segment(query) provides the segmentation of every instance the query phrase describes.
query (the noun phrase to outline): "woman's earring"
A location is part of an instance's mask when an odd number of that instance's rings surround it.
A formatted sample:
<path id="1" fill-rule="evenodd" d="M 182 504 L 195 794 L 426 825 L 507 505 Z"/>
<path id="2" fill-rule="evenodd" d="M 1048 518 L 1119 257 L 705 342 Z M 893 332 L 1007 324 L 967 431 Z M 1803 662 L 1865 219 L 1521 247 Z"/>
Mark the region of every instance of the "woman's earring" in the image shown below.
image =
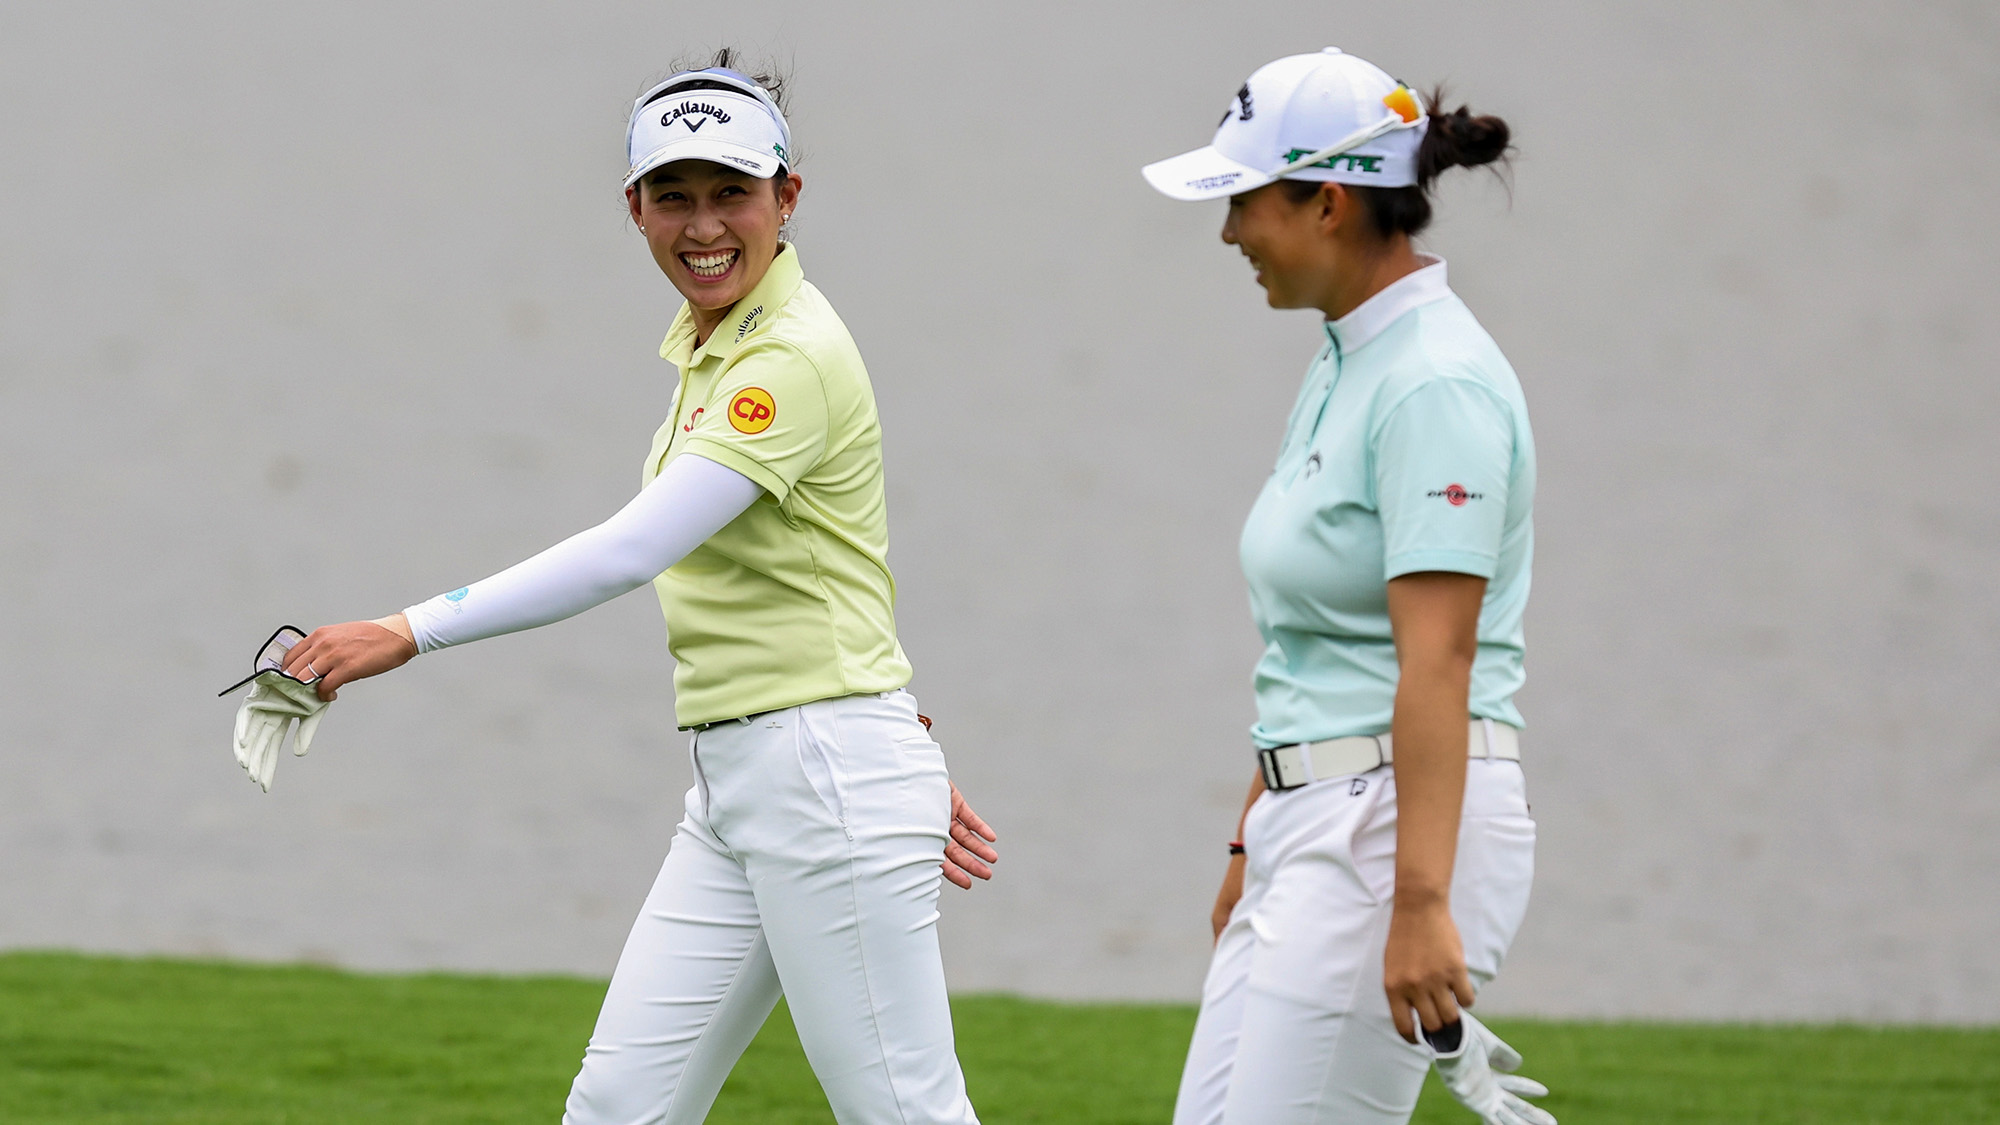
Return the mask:
<path id="1" fill-rule="evenodd" d="M 642 224 L 638 228 L 639 232 L 643 234 L 645 233 L 645 228 Z"/>

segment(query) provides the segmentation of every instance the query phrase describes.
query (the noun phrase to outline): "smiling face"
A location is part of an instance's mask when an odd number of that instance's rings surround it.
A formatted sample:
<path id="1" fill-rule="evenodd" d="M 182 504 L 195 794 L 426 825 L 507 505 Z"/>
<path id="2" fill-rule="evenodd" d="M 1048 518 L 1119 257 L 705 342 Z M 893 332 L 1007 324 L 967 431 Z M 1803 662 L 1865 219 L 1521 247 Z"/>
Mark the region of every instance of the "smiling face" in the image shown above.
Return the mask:
<path id="1" fill-rule="evenodd" d="M 1426 265 L 1406 233 L 1395 231 L 1385 235 L 1376 224 L 1361 190 L 1330 182 L 1320 183 L 1283 180 L 1231 197 L 1221 236 L 1225 243 L 1238 247 L 1252 264 L 1257 282 L 1266 290 L 1268 304 L 1275 308 L 1317 308 L 1330 320 L 1339 320 L 1382 289 Z"/>
<path id="2" fill-rule="evenodd" d="M 653 170 L 626 192 L 632 218 L 644 233 L 657 264 L 693 308 L 700 338 L 761 280 L 778 252 L 779 230 L 796 205 L 803 180 L 790 172 L 772 181 L 708 161 L 682 159 Z"/>
<path id="3" fill-rule="evenodd" d="M 1239 248 L 1255 270 L 1255 281 L 1266 289 L 1268 305 L 1277 309 L 1321 307 L 1331 274 L 1338 269 L 1338 256 L 1332 235 L 1345 216 L 1336 213 L 1353 198 L 1334 184 L 1299 202 L 1290 197 L 1287 182 L 1281 181 L 1230 197 L 1221 236 L 1223 242 Z"/>

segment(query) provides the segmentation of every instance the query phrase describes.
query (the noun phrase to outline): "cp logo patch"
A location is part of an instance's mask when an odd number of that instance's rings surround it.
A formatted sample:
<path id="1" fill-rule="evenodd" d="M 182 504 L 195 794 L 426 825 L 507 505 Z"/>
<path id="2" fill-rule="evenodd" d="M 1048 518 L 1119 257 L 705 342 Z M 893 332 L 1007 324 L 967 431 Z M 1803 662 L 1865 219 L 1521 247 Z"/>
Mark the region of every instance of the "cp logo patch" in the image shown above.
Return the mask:
<path id="1" fill-rule="evenodd" d="M 732 400 L 728 409 L 729 421 L 733 428 L 747 435 L 759 434 L 770 427 L 775 417 L 775 401 L 767 391 L 757 387 L 749 387 L 738 393 Z"/>

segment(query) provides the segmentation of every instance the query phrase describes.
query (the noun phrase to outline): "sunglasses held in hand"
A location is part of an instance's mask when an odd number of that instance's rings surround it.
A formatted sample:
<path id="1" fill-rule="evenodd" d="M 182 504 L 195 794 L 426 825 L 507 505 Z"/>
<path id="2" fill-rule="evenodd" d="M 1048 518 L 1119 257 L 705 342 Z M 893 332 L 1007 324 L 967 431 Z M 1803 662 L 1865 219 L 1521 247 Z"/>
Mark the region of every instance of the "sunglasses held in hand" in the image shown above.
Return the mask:
<path id="1" fill-rule="evenodd" d="M 285 625 L 278 628 L 258 650 L 251 674 L 218 693 L 218 699 L 244 687 L 266 672 L 273 672 L 299 683 L 310 684 L 318 678 L 302 679 L 283 672 L 284 660 L 291 650 L 306 637 L 306 632 L 295 626 Z"/>
<path id="2" fill-rule="evenodd" d="M 314 684 L 318 678 L 302 679 L 284 672 L 284 663 L 292 650 L 307 637 L 305 631 L 290 625 L 281 627 L 259 648 L 250 675 L 218 694 L 225 696 L 249 684 L 251 689 L 238 712 L 232 746 L 236 761 L 263 790 L 269 791 L 279 750 L 294 730 L 293 754 L 303 756 L 307 751 L 328 704 L 319 698 Z"/>

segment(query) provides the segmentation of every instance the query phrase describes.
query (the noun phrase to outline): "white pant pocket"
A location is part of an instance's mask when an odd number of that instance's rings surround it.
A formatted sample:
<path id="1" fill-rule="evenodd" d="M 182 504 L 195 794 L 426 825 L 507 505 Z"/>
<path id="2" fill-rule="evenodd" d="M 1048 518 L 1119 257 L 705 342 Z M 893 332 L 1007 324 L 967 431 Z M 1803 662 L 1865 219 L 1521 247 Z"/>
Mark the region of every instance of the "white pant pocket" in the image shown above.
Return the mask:
<path id="1" fill-rule="evenodd" d="M 831 731 L 823 732 L 815 729 L 817 725 L 806 718 L 805 709 L 801 708 L 796 726 L 796 746 L 798 763 L 806 780 L 830 815 L 841 824 L 846 825 L 846 801 L 839 763 L 839 747 Z"/>
<path id="2" fill-rule="evenodd" d="M 1482 983 L 1496 976 L 1525 916 L 1533 880 L 1536 825 L 1526 814 L 1472 818 L 1462 825 L 1457 869 L 1452 893 L 1452 910 L 1460 935 L 1469 972 Z"/>

